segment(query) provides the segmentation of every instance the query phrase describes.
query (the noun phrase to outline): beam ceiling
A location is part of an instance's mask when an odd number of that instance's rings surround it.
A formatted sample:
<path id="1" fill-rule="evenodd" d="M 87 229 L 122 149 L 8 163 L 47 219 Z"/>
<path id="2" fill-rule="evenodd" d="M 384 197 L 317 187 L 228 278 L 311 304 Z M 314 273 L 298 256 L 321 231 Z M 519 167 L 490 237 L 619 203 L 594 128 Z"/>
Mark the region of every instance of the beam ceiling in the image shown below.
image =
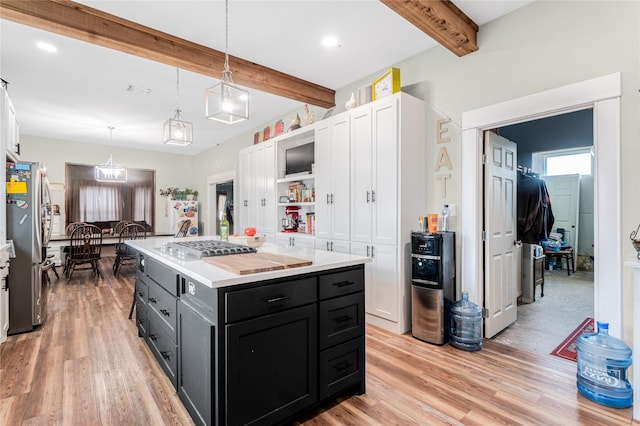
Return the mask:
<path id="1" fill-rule="evenodd" d="M 223 75 L 225 53 L 153 29 L 69 0 L 1 0 L 0 5 L 0 17 L 15 22 L 102 46 L 218 79 Z M 229 62 L 234 82 L 240 85 L 323 108 L 335 106 L 335 91 L 281 72 L 229 55 Z"/>
<path id="2" fill-rule="evenodd" d="M 459 57 L 478 50 L 476 38 L 478 26 L 449 0 L 379 0 L 384 4 Z"/>

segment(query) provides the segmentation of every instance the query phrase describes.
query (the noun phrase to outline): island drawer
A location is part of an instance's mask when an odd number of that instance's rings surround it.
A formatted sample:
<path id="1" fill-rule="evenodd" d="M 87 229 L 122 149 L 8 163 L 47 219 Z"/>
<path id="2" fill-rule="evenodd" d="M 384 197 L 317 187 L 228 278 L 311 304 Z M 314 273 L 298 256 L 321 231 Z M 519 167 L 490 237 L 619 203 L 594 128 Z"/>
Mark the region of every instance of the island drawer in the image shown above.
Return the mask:
<path id="1" fill-rule="evenodd" d="M 319 298 L 322 300 L 347 294 L 363 291 L 364 289 L 364 270 L 361 266 L 357 268 L 349 269 L 319 276 Z"/>
<path id="2" fill-rule="evenodd" d="M 139 300 L 146 303 L 148 295 L 148 286 L 144 279 L 140 277 L 136 277 L 135 283 L 136 295 L 136 300 Z"/>
<path id="3" fill-rule="evenodd" d="M 149 287 L 148 299 L 149 317 L 157 316 L 160 324 L 171 337 L 174 342 L 176 341 L 177 300 L 172 295 L 156 284 L 151 284 Z"/>
<path id="4" fill-rule="evenodd" d="M 336 394 L 358 384 L 363 388 L 364 387 L 365 355 L 364 336 L 320 352 L 319 363 L 319 368 L 320 400 Z"/>
<path id="5" fill-rule="evenodd" d="M 139 333 L 139 337 L 146 338 L 147 324 L 147 307 L 145 303 L 137 299 L 135 303 L 136 303 L 136 324 L 138 328 Z"/>
<path id="6" fill-rule="evenodd" d="M 175 388 L 177 389 L 177 368 L 178 364 L 177 355 L 177 347 L 174 341 L 169 336 L 162 327 L 158 326 L 159 321 L 150 315 L 148 323 L 148 344 L 154 356 Z"/>
<path id="7" fill-rule="evenodd" d="M 320 349 L 324 349 L 363 335 L 365 318 L 364 311 L 364 298 L 363 293 L 356 293 L 347 296 L 321 301 L 319 305 L 319 316 L 320 332 L 319 337 Z"/>
<path id="8" fill-rule="evenodd" d="M 267 283 L 261 286 L 243 290 L 230 291 L 225 294 L 225 304 L 226 322 L 230 323 L 250 318 L 281 311 L 317 301 L 317 277 L 311 277 L 271 284 Z"/>
<path id="9" fill-rule="evenodd" d="M 176 297 L 178 296 L 178 279 L 179 277 L 178 272 L 147 256 L 144 260 L 145 264 L 144 270 L 147 276 L 160 285 L 171 294 Z"/>

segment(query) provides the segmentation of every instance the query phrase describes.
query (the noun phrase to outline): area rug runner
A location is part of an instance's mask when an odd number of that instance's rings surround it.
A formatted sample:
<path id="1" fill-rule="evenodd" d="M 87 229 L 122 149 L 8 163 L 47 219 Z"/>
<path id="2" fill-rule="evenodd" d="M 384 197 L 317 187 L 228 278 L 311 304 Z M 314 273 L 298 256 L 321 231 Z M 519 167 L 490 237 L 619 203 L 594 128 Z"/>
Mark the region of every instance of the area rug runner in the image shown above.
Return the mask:
<path id="1" fill-rule="evenodd" d="M 577 337 L 584 333 L 594 333 L 594 322 L 593 318 L 586 318 L 564 341 L 551 352 L 551 355 L 553 355 L 567 359 L 575 362 L 577 358 Z"/>

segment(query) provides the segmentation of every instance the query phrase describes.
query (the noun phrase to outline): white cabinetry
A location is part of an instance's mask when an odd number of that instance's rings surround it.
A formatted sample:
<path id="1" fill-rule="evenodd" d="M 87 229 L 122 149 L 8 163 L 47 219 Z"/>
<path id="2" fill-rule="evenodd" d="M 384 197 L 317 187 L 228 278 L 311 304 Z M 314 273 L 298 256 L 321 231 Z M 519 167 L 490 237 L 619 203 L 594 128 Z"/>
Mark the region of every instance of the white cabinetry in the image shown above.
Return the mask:
<path id="1" fill-rule="evenodd" d="M 412 226 L 420 215 L 424 215 L 425 193 L 424 107 L 423 102 L 406 94 L 400 93 L 360 107 L 351 111 L 351 253 L 373 257 L 373 262 L 368 265 L 370 273 L 365 292 L 367 321 L 394 332 L 403 333 L 410 329 L 410 236 Z"/>
<path id="2" fill-rule="evenodd" d="M 248 226 L 255 227 L 258 233 L 267 235 L 267 241 L 273 241 L 276 232 L 275 191 L 275 141 L 271 140 L 240 150 L 239 161 L 239 198 L 235 204 L 237 212 L 235 218 L 236 222 L 235 229 L 240 233 Z"/>
<path id="3" fill-rule="evenodd" d="M 347 112 L 319 123 L 317 127 L 315 148 L 316 156 L 316 237 L 335 244 L 328 245 L 330 251 L 333 246 L 337 247 L 340 241 L 348 241 L 350 237 L 350 132 L 350 116 Z"/>
<path id="4" fill-rule="evenodd" d="M 1 91 L 2 91 L 0 103 L 0 128 L 1 136 L 4 140 L 4 148 L 3 152 L 6 152 L 7 157 L 12 161 L 19 161 L 19 125 L 15 108 L 5 87 L 2 87 Z"/>
<path id="5" fill-rule="evenodd" d="M 279 245 L 315 249 L 315 240 L 313 237 L 300 233 L 290 232 L 292 233 L 286 233 L 282 232 L 277 234 L 276 239 L 276 243 Z"/>

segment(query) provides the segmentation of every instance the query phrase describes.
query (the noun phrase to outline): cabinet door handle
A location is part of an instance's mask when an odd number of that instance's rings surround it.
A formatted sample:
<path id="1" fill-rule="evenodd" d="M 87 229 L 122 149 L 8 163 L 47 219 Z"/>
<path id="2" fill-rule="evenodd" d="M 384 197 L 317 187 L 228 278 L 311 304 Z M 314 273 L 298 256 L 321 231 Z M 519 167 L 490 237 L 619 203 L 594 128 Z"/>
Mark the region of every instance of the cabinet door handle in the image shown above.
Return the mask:
<path id="1" fill-rule="evenodd" d="M 169 312 L 165 309 L 160 309 L 160 312 L 165 316 L 169 317 L 171 316 L 170 312 Z"/>
<path id="2" fill-rule="evenodd" d="M 370 201 L 370 192 L 368 191 L 366 191 L 366 202 L 369 203 Z"/>
<path id="3" fill-rule="evenodd" d="M 352 365 L 351 363 L 347 361 L 344 361 L 340 363 L 335 365 L 334 368 L 337 372 L 341 372 L 352 367 Z"/>
<path id="4" fill-rule="evenodd" d="M 326 203 L 329 204 L 330 204 L 330 195 L 328 192 L 326 195 L 327 200 Z"/>
<path id="5" fill-rule="evenodd" d="M 373 246 L 371 246 L 371 256 L 372 258 L 375 257 L 375 247 Z"/>
<path id="6" fill-rule="evenodd" d="M 326 243 L 327 248 L 326 246 L 327 251 L 330 251 L 330 243 L 328 240 Z"/>
<path id="7" fill-rule="evenodd" d="M 372 190 L 371 192 L 371 196 L 372 202 L 375 202 L 375 191 Z"/>
<path id="8" fill-rule="evenodd" d="M 331 197 L 331 204 L 335 203 L 334 202 L 334 195 L 332 192 Z"/>
<path id="9" fill-rule="evenodd" d="M 149 335 L 149 339 L 153 341 L 154 342 L 158 341 L 157 340 L 157 336 L 152 334 L 153 335 Z"/>
<path id="10" fill-rule="evenodd" d="M 370 246 L 367 245 L 367 252 L 366 256 L 369 257 L 370 255 Z"/>
<path id="11" fill-rule="evenodd" d="M 352 319 L 353 321 L 353 316 L 347 315 L 343 315 L 334 319 L 334 322 L 339 324 L 351 321 Z"/>
<path id="12" fill-rule="evenodd" d="M 162 358 L 166 360 L 170 360 L 171 357 L 170 356 L 168 351 L 163 351 L 159 352 L 161 353 Z"/>
<path id="13" fill-rule="evenodd" d="M 346 286 L 353 285 L 356 283 L 352 281 L 343 281 L 341 282 L 334 283 L 331 285 L 342 288 Z"/>
<path id="14" fill-rule="evenodd" d="M 144 294 L 141 292 L 137 292 L 137 295 L 141 298 L 143 298 Z"/>
<path id="15" fill-rule="evenodd" d="M 157 303 L 157 300 L 154 298 L 149 298 L 149 302 L 155 304 Z"/>
<path id="16" fill-rule="evenodd" d="M 329 251 L 333 251 L 333 242 L 331 241 L 330 245 L 331 243 L 331 250 Z"/>
<path id="17" fill-rule="evenodd" d="M 285 296 L 280 296 L 272 299 L 267 300 L 267 303 L 270 304 L 284 302 L 284 301 L 289 299 L 289 297 Z"/>

